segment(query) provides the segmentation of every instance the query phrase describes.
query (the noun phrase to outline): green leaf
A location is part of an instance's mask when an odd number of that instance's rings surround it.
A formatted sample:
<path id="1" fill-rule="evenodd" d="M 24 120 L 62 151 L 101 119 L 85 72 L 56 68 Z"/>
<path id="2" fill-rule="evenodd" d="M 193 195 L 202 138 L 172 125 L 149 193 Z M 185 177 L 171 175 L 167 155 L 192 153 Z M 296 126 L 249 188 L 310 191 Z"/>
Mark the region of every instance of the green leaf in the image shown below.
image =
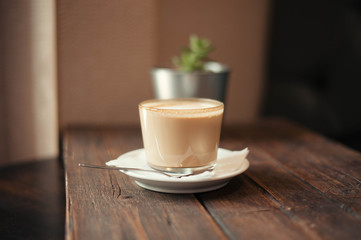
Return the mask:
<path id="1" fill-rule="evenodd" d="M 199 70 L 204 70 L 204 65 L 208 58 L 209 53 L 214 50 L 214 47 L 209 39 L 205 38 L 200 38 L 195 35 L 191 35 L 189 39 L 189 47 L 184 47 L 181 53 L 180 57 L 175 57 L 172 59 L 173 63 L 179 70 L 189 72 Z"/>

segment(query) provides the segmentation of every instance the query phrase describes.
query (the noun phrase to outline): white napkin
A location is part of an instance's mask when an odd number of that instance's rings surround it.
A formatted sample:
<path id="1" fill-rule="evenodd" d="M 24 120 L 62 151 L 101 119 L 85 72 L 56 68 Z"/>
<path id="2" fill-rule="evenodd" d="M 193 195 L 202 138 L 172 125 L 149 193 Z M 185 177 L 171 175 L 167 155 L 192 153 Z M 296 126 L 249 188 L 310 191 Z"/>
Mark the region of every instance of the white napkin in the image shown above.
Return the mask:
<path id="1" fill-rule="evenodd" d="M 222 174 L 231 172 L 240 169 L 244 163 L 246 158 L 249 153 L 249 149 L 245 147 L 245 149 L 237 151 L 231 151 L 228 153 L 220 156 L 217 160 L 214 170 L 217 174 L 221 175 Z"/>

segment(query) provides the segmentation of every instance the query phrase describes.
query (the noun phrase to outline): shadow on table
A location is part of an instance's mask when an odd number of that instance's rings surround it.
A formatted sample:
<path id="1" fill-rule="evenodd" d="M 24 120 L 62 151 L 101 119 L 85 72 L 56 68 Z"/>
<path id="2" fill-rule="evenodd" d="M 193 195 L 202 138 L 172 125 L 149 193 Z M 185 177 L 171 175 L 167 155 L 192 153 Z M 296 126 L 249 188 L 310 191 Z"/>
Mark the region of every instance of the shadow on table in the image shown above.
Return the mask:
<path id="1" fill-rule="evenodd" d="M 64 173 L 60 162 L 56 159 L 45 160 L 8 166 L 0 168 L 0 234 L 2 239 L 64 239 L 65 201 Z"/>

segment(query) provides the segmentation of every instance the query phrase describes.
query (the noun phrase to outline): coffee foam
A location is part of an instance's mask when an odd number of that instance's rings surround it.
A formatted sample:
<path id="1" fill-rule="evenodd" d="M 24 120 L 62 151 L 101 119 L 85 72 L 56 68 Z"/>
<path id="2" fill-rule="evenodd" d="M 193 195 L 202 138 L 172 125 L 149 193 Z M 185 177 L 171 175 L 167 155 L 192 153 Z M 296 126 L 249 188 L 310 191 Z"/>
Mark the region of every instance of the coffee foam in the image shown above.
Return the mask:
<path id="1" fill-rule="evenodd" d="M 175 103 L 170 103 L 166 105 L 161 105 L 155 106 L 156 108 L 161 109 L 182 109 L 186 110 L 195 109 L 205 109 L 215 107 L 217 106 L 215 104 L 198 102 L 173 102 Z"/>
<path id="2" fill-rule="evenodd" d="M 194 117 L 209 117 L 219 115 L 223 113 L 223 104 L 219 101 L 204 99 L 206 100 L 153 100 L 144 102 L 139 106 L 144 107 L 148 110 L 168 115 L 172 117 L 182 118 L 187 117 L 185 118 Z"/>

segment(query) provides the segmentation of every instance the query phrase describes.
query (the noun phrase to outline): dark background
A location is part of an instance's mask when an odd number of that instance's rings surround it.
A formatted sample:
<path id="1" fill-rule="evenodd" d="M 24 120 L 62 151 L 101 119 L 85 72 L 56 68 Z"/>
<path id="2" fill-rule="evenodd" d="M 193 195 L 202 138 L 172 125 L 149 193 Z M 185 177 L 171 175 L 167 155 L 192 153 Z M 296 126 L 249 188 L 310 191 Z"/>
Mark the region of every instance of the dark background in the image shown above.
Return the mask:
<path id="1" fill-rule="evenodd" d="M 339 141 L 353 148 L 361 150 L 361 31 L 361 1 L 349 0 L 334 0 L 330 1 L 322 0 L 313 1 L 309 0 L 276 0 L 273 5 L 271 21 L 268 60 L 267 84 L 263 111 L 263 116 L 284 116 L 314 130 Z"/>

